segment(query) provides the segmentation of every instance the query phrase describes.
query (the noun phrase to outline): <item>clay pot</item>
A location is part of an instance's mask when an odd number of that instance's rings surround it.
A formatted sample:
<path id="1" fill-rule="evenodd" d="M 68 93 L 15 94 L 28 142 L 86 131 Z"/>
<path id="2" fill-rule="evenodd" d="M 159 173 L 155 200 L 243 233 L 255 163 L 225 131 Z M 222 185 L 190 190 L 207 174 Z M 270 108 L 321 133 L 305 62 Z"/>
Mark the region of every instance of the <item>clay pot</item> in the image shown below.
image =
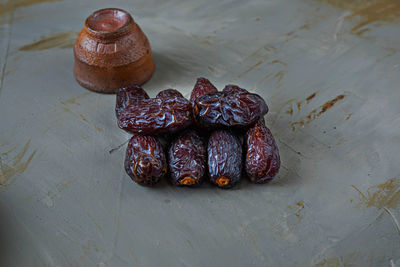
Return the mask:
<path id="1" fill-rule="evenodd" d="M 75 59 L 74 70 L 75 79 L 84 87 L 97 92 L 106 93 L 114 93 L 118 88 L 132 84 L 136 84 L 141 85 L 151 78 L 154 71 L 154 63 L 149 42 L 147 38 L 128 12 L 115 8 L 109 8 L 96 11 L 86 19 L 84 27 L 80 32 L 74 46 L 74 55 Z"/>

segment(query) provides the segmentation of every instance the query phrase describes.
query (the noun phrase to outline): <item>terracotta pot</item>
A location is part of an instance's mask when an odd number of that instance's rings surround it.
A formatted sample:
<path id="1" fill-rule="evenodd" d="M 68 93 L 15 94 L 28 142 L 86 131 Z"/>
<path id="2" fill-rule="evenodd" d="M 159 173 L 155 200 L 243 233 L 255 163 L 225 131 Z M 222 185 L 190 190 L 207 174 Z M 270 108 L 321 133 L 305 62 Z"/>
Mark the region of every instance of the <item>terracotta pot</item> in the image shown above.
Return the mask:
<path id="1" fill-rule="evenodd" d="M 109 8 L 96 11 L 86 19 L 84 27 L 78 35 L 74 48 L 74 55 L 75 59 L 74 70 L 75 79 L 84 87 L 97 92 L 106 93 L 114 93 L 118 88 L 132 84 L 136 84 L 141 85 L 151 78 L 154 71 L 154 63 L 149 42 L 147 38 L 140 28 L 134 21 L 130 14 L 124 10 L 113 8 Z"/>

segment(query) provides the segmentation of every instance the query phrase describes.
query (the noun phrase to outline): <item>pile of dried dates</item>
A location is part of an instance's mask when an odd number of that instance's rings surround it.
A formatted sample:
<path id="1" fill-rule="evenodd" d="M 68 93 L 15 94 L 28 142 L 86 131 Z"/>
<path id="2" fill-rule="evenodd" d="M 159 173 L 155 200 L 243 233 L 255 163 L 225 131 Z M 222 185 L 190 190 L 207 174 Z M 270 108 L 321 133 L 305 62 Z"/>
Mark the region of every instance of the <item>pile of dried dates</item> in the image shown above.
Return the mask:
<path id="1" fill-rule="evenodd" d="M 263 98 L 235 85 L 227 85 L 222 91 L 218 91 L 210 81 L 204 78 L 198 78 L 189 101 L 178 90 L 170 89 L 159 92 L 155 98 L 150 98 L 146 92 L 139 86 L 130 86 L 119 89 L 116 98 L 116 113 L 119 128 L 133 134 L 127 146 L 125 162 L 125 169 L 128 175 L 136 182 L 142 185 L 151 186 L 156 184 L 164 177 L 169 177 L 172 184 L 182 186 L 198 186 L 208 178 L 210 182 L 221 188 L 230 188 L 239 182 L 242 176 L 247 176 L 251 182 L 261 184 L 268 182 L 278 173 L 280 166 L 279 152 L 275 141 L 269 129 L 265 126 L 264 115 L 268 112 L 268 108 Z"/>

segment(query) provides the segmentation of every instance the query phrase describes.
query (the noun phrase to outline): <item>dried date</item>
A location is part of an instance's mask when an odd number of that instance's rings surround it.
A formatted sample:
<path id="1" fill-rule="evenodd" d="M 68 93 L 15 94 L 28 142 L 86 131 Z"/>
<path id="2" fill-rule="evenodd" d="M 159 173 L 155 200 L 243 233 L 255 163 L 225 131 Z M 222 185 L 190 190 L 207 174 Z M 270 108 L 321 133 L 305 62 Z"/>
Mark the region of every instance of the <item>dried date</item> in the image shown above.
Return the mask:
<path id="1" fill-rule="evenodd" d="M 202 77 L 199 78 L 198 77 L 195 85 L 192 91 L 190 98 L 190 102 L 193 104 L 198 97 L 204 94 L 218 92 L 217 88 L 207 79 Z"/>
<path id="2" fill-rule="evenodd" d="M 164 177 L 167 172 L 167 166 L 165 154 L 159 141 L 155 137 L 139 135 L 134 135 L 130 140 L 127 147 L 125 161 L 125 169 L 130 178 L 141 185 L 152 186 L 159 182 L 162 177 Z"/>
<path id="3" fill-rule="evenodd" d="M 280 160 L 279 151 L 273 136 L 270 131 L 260 119 L 255 125 L 248 129 L 245 138 L 245 171 L 251 182 L 256 183 L 265 183 L 271 180 L 278 173 L 280 166 Z"/>
<path id="4" fill-rule="evenodd" d="M 178 97 L 182 97 L 183 99 L 183 95 L 178 91 L 174 89 L 167 89 L 162 91 L 161 91 L 157 94 L 156 98 L 167 98 Z"/>
<path id="5" fill-rule="evenodd" d="M 259 95 L 250 93 L 215 92 L 217 93 L 206 94 L 201 96 L 196 99 L 193 109 L 193 113 L 196 124 L 203 128 L 239 127 L 245 127 L 254 123 L 268 112 L 268 108 L 264 100 Z"/>
<path id="6" fill-rule="evenodd" d="M 116 103 L 115 110 L 117 118 L 119 118 L 120 113 L 128 106 L 132 103 L 143 100 L 144 99 L 149 99 L 148 95 L 141 86 L 137 85 L 130 85 L 132 86 L 123 87 L 117 90 L 116 95 Z"/>
<path id="7" fill-rule="evenodd" d="M 191 125 L 192 121 L 191 105 L 187 99 L 180 97 L 173 97 L 171 98 L 158 98 L 146 99 L 139 102 L 136 102 L 128 106 L 120 115 L 118 121 L 118 125 L 120 128 L 132 133 L 137 133 L 149 135 L 164 133 L 173 133 L 186 128 Z"/>
<path id="8" fill-rule="evenodd" d="M 190 130 L 177 137 L 172 143 L 168 152 L 168 161 L 171 179 L 171 182 L 176 185 L 189 186 L 193 186 L 201 184 L 204 180 L 206 169 L 206 160 L 207 162 L 206 147 L 204 141 L 195 130 Z"/>
<path id="9" fill-rule="evenodd" d="M 247 90 L 240 87 L 236 85 L 229 84 L 224 87 L 223 92 L 238 93 L 250 93 Z"/>
<path id="10" fill-rule="evenodd" d="M 238 137 L 234 135 L 231 131 L 225 130 L 217 130 L 212 133 L 209 139 L 207 148 L 208 158 L 208 171 L 211 182 L 222 188 L 230 188 L 240 181 L 242 169 L 242 147 Z"/>

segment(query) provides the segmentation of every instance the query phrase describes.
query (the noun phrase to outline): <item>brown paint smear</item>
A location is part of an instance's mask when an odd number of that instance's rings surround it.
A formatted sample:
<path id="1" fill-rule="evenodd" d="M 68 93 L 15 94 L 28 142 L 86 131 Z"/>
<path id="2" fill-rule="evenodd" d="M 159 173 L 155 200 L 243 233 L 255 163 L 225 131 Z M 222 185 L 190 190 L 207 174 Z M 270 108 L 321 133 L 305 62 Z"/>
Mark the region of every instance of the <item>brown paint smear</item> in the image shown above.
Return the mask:
<path id="1" fill-rule="evenodd" d="M 82 105 L 78 102 L 76 101 L 79 99 L 85 97 L 91 94 L 92 94 L 92 92 L 89 92 L 76 96 L 64 101 L 60 101 L 61 104 L 65 105 L 69 104 Z"/>
<path id="2" fill-rule="evenodd" d="M 23 46 L 19 48 L 19 51 L 37 51 L 50 49 L 55 48 L 68 49 L 73 48 L 74 45 L 76 40 L 77 34 L 77 33 L 73 31 L 70 31 L 66 32 L 53 34 L 46 36 L 42 36 L 40 40 Z"/>
<path id="3" fill-rule="evenodd" d="M 352 253 L 344 256 L 334 257 L 324 259 L 318 263 L 313 266 L 316 267 L 346 267 L 355 266 L 354 264 L 353 266 L 354 259 L 356 255 L 356 253 Z"/>
<path id="4" fill-rule="evenodd" d="M 60 0 L 8 0 L 8 1 L 4 3 L 0 3 L 0 16 L 10 12 L 17 8 L 30 6 L 42 3 L 51 2 L 55 2 Z"/>
<path id="5" fill-rule="evenodd" d="M 344 0 L 316 0 L 321 2 L 325 2 L 334 6 L 338 8 L 349 10 L 351 11 L 351 14 L 346 17 L 346 19 L 357 21 L 355 25 L 351 30 L 354 33 L 361 35 L 364 31 L 362 30 L 358 32 L 361 28 L 367 25 L 377 22 L 400 22 L 400 1 L 396 0 L 356 0 L 352 1 Z"/>
<path id="6" fill-rule="evenodd" d="M 297 103 L 294 99 L 284 104 L 289 104 L 293 102 L 295 102 L 297 107 L 297 110 L 300 111 L 303 103 L 306 102 L 308 104 L 310 103 L 313 98 L 318 94 L 316 92 L 308 96 L 305 100 L 297 101 Z M 292 116 L 294 112 L 292 105 L 291 104 L 289 108 L 285 113 L 290 115 Z"/>
<path id="7" fill-rule="evenodd" d="M 291 211 L 295 213 L 294 214 L 297 218 L 298 219 L 298 223 L 300 222 L 303 217 L 300 213 L 304 208 L 305 207 L 304 205 L 304 201 L 300 201 L 294 204 L 298 207 L 294 207 L 290 205 L 286 206 L 288 207 L 288 209 L 293 210 Z"/>
<path id="8" fill-rule="evenodd" d="M 34 157 L 37 151 L 36 149 L 30 154 L 26 160 L 24 160 L 26 154 L 29 148 L 30 144 L 30 139 L 24 146 L 21 152 L 17 153 L 13 158 L 8 160 L 2 157 L 7 157 L 9 153 L 13 151 L 13 150 L 8 151 L 0 154 L 0 188 L 5 188 L 9 186 L 15 182 L 16 178 L 26 170 Z"/>
<path id="9" fill-rule="evenodd" d="M 331 108 L 338 102 L 344 99 L 346 95 L 342 94 L 333 99 L 329 101 L 328 101 L 319 107 L 319 111 L 316 109 L 312 110 L 305 118 L 297 122 L 295 122 L 291 123 L 292 129 L 292 131 L 295 131 L 296 125 L 304 126 L 305 125 L 310 123 L 314 120 L 319 117 L 324 113 Z"/>
<path id="10" fill-rule="evenodd" d="M 375 207 L 379 209 L 385 208 L 395 208 L 399 207 L 400 201 L 400 179 L 396 178 L 391 178 L 384 183 L 369 187 L 365 194 L 354 185 L 350 185 L 360 194 L 359 206 L 371 207 Z"/>

